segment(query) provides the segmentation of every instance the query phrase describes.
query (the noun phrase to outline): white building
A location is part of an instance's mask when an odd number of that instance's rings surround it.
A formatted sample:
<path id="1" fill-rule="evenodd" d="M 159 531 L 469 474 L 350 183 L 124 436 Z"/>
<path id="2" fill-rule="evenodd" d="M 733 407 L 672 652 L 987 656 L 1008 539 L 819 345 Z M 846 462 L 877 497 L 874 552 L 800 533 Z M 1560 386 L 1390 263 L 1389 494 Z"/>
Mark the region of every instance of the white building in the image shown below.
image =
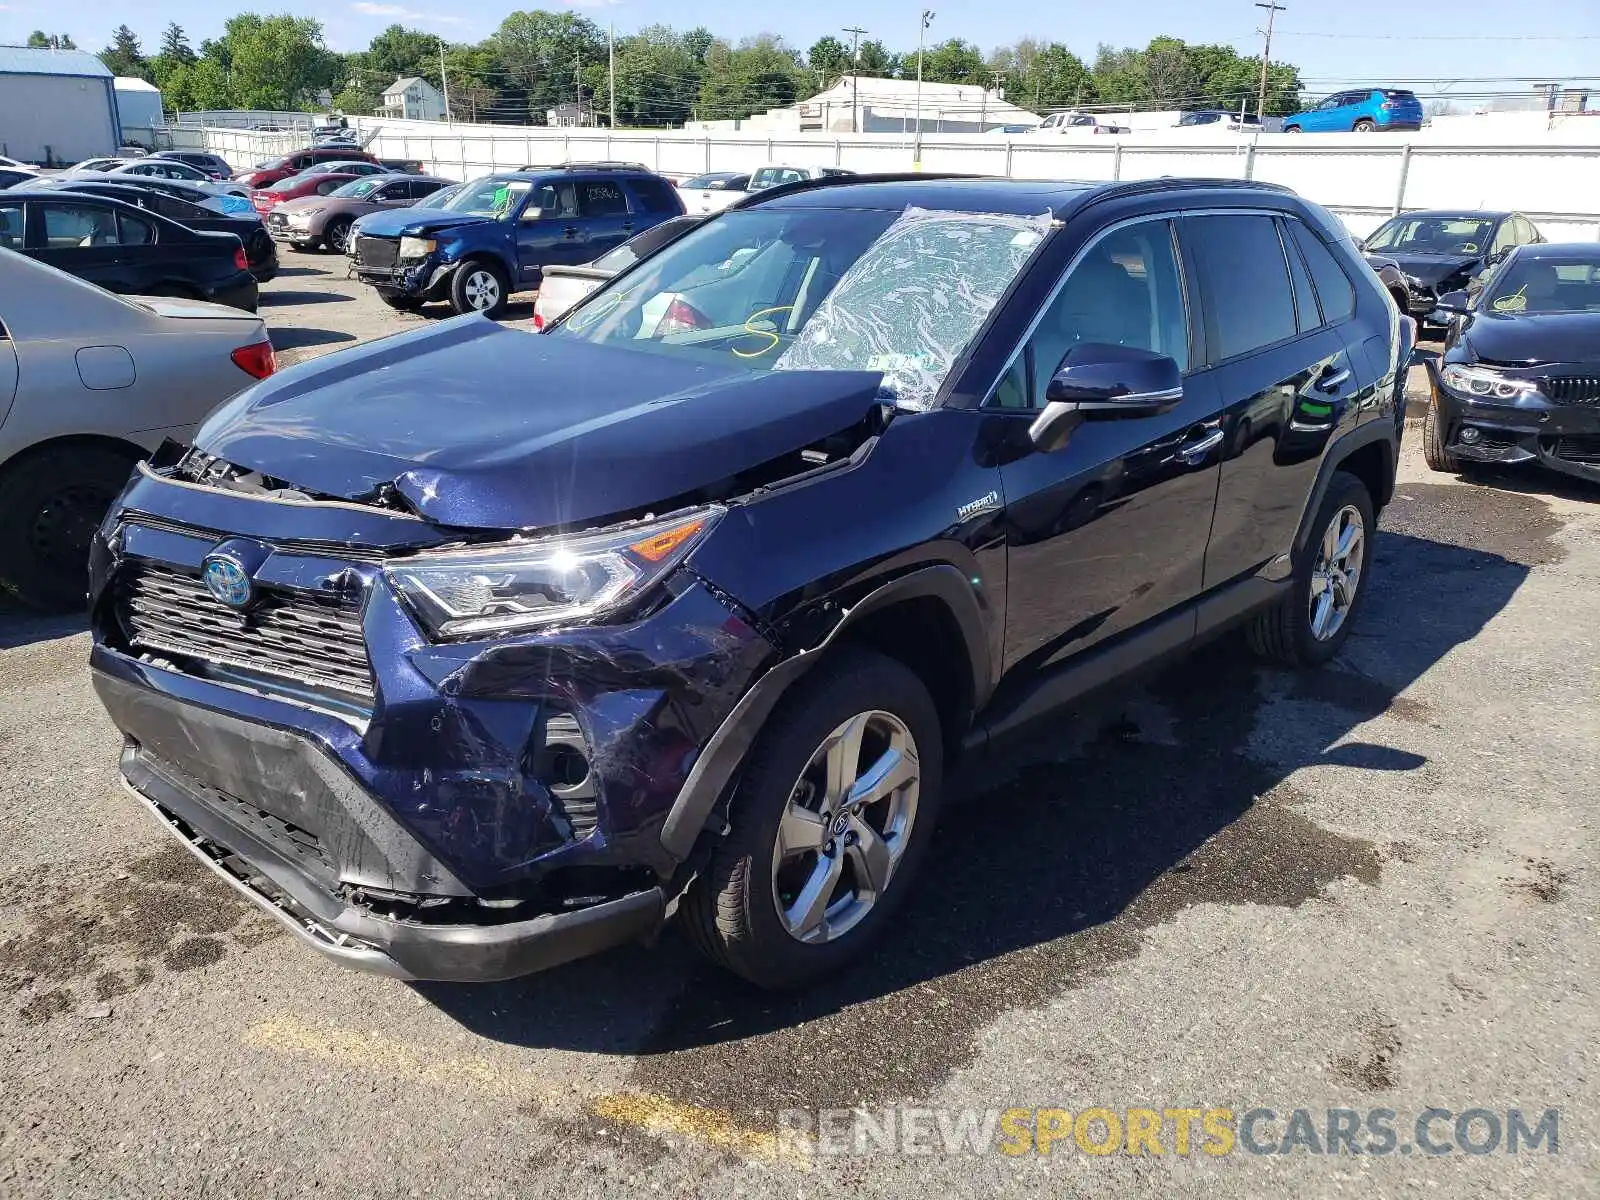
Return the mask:
<path id="1" fill-rule="evenodd" d="M 83 51 L 0 47 L 0 154 L 27 162 L 66 164 L 90 157 L 114 153 L 121 139 L 112 72 L 94 55 Z"/>
<path id="2" fill-rule="evenodd" d="M 695 130 L 737 129 L 755 132 L 794 132 L 798 131 L 887 133 L 916 131 L 919 119 L 924 132 L 973 133 L 1013 126 L 1032 127 L 1040 123 L 1040 117 L 1007 101 L 1001 93 L 975 85 L 924 82 L 919 86 L 916 80 L 846 75 L 828 89 L 796 105 L 771 110 L 740 121 L 691 122 L 685 127 Z"/>
<path id="3" fill-rule="evenodd" d="M 156 86 L 138 77 L 115 77 L 114 87 L 123 137 L 138 137 L 142 143 L 149 141 L 153 130 L 164 123 L 162 94 Z"/>
<path id="4" fill-rule="evenodd" d="M 399 119 L 441 121 L 446 118 L 446 103 L 441 92 L 424 79 L 413 76 L 397 78 L 385 91 L 375 115 Z"/>

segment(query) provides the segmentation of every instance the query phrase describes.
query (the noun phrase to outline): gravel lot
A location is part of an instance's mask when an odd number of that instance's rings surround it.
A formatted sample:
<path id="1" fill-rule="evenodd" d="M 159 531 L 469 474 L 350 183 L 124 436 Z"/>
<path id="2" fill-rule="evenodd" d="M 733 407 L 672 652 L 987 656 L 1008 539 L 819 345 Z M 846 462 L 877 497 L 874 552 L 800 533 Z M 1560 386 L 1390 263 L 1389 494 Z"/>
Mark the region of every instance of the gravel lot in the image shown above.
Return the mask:
<path id="1" fill-rule="evenodd" d="M 117 786 L 115 734 L 90 693 L 81 621 L 0 616 L 0 838 L 10 868 L 0 880 L 0 1195 L 492 1196 L 585 1195 L 989 1196 L 994 1194 L 1579 1196 L 1600 1194 L 1595 1054 L 1600 1038 L 1595 803 L 1600 794 L 1600 646 L 1593 617 L 1600 572 L 1600 492 L 1531 476 L 1468 484 L 1424 470 L 1411 429 L 1398 499 L 1385 515 L 1367 609 L 1335 668 L 1304 676 L 1257 668 L 1231 640 L 1037 739 L 999 775 L 966 782 L 898 937 L 850 976 L 797 999 L 754 995 L 700 964 L 676 937 L 500 987 L 409 986 L 341 971 L 302 948 L 198 867 Z M 1559 1111 L 1559 1152 L 1230 1155 L 1086 1155 L 1067 1139 L 1047 1155 L 804 1156 L 774 1134 L 776 1109 L 893 1104 L 958 1108 L 1274 1108 L 1278 1138 L 1292 1109 L 1394 1109 L 1403 1145 L 1423 1108 Z M 262 306 L 286 363 L 431 319 L 389 312 L 328 257 L 289 253 Z"/>

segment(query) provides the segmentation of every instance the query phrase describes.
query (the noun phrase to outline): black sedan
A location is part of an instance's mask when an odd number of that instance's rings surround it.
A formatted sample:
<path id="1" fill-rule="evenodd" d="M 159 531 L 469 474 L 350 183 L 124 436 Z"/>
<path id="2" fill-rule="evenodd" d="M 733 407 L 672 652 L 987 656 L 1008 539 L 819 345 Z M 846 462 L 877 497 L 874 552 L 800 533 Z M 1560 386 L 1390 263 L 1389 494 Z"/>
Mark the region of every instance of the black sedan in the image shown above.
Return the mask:
<path id="1" fill-rule="evenodd" d="M 1600 482 L 1600 243 L 1527 245 L 1513 250 L 1474 297 L 1461 290 L 1440 297 L 1440 307 L 1453 315 L 1441 359 L 1429 366 L 1433 399 L 1425 421 L 1423 443 L 1426 461 L 1434 470 L 1456 472 L 1471 464 L 1540 464 L 1573 476 Z"/>
<path id="2" fill-rule="evenodd" d="M 275 278 L 279 265 L 276 245 L 257 214 L 223 214 L 184 199 L 140 186 L 90 180 L 79 183 L 69 189 L 71 193 L 109 198 L 154 212 L 196 231 L 231 233 L 240 238 L 244 246 L 250 270 L 260 284 Z"/>
<path id="3" fill-rule="evenodd" d="M 0 194 L 0 246 L 13 249 L 117 293 L 173 297 L 212 301 L 253 312 L 258 306 L 258 282 L 250 270 L 242 242 L 232 233 L 194 231 L 154 212 L 107 198 L 54 190 L 8 190 Z"/>
<path id="4" fill-rule="evenodd" d="M 1545 240 L 1530 220 L 1518 213 L 1504 212 L 1425 210 L 1402 213 L 1383 224 L 1362 243 L 1362 250 L 1394 260 L 1405 277 L 1409 294 L 1408 313 L 1423 323 L 1433 317 L 1439 295 L 1465 287 L 1489 267 L 1503 260 L 1516 246 L 1541 243 Z"/>

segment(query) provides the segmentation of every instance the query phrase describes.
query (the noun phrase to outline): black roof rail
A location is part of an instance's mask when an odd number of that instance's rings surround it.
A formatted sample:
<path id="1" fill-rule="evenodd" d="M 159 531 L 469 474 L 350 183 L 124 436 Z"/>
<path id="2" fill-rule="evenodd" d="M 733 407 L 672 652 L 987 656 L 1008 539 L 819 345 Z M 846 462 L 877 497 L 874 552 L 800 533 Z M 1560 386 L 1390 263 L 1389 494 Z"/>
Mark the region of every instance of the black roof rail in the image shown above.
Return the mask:
<path id="1" fill-rule="evenodd" d="M 728 207 L 739 208 L 754 206 L 767 198 L 789 195 L 818 188 L 842 186 L 865 183 L 885 183 L 977 179 L 999 180 L 1004 177 L 989 176 L 952 172 L 891 172 L 885 173 L 826 176 L 783 183 L 750 194 Z"/>
<path id="2" fill-rule="evenodd" d="M 521 171 L 563 170 L 614 171 L 639 171 L 653 174 L 652 169 L 640 163 L 615 160 L 600 160 L 598 161 L 568 161 L 556 164 L 527 164 L 517 169 Z"/>

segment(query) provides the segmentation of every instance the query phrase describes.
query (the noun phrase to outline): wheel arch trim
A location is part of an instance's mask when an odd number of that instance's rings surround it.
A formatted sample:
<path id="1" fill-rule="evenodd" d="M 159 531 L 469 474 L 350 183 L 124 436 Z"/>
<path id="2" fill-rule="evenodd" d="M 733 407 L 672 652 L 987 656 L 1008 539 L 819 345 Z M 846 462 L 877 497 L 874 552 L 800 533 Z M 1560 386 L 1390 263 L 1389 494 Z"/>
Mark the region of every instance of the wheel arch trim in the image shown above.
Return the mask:
<path id="1" fill-rule="evenodd" d="M 931 598 L 946 604 L 960 629 L 972 675 L 974 706 L 979 709 L 993 687 L 992 667 L 979 603 L 967 578 L 954 565 L 942 563 L 923 566 L 876 585 L 853 604 L 839 609 L 839 619 L 813 647 L 796 652 L 768 669 L 744 694 L 706 744 L 677 795 L 661 830 L 661 842 L 667 853 L 680 862 L 688 858 L 726 788 L 783 695 L 865 617 L 902 601 Z"/>

